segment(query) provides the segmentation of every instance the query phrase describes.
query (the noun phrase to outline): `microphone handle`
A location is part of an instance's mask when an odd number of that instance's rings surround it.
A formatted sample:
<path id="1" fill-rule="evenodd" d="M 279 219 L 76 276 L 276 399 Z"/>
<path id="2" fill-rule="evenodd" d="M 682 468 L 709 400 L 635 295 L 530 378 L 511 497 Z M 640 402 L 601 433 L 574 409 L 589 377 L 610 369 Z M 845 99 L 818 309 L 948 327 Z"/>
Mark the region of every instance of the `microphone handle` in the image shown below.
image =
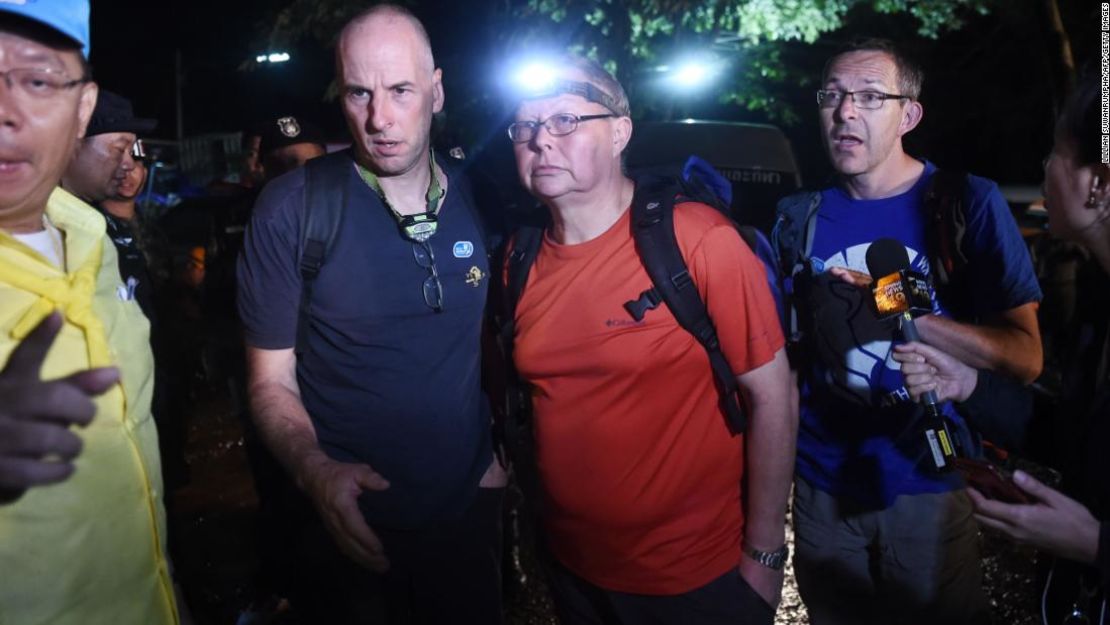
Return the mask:
<path id="1" fill-rule="evenodd" d="M 941 415 L 935 391 L 929 391 L 922 395 L 921 399 L 926 411 L 924 422 L 924 434 L 928 447 L 934 470 L 938 472 L 952 471 L 953 462 L 957 455 L 954 445 L 954 441 L 945 419 Z M 903 336 L 907 341 L 916 342 L 921 342 L 911 314 L 907 310 L 901 317 L 901 328 Z"/>
<path id="2" fill-rule="evenodd" d="M 917 330 L 912 316 L 910 312 L 906 310 L 901 317 L 901 329 L 904 339 L 909 342 L 922 342 L 919 334 Z M 939 414 L 937 407 L 939 402 L 935 391 L 931 390 L 922 395 L 922 403 L 931 409 L 930 412 L 935 415 Z"/>

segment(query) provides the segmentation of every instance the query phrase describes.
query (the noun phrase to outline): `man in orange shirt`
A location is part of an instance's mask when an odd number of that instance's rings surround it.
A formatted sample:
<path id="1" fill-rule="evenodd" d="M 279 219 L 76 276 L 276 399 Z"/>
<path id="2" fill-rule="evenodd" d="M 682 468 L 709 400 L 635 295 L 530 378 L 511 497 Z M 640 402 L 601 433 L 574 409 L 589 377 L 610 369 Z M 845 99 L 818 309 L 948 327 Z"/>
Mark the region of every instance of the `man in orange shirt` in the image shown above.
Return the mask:
<path id="1" fill-rule="evenodd" d="M 636 322 L 622 306 L 652 284 L 632 241 L 629 210 L 636 183 L 622 172 L 621 155 L 633 132 L 627 97 L 617 80 L 592 61 L 572 58 L 565 61 L 554 89 L 521 102 L 509 131 L 522 184 L 550 210 L 551 220 L 515 311 L 514 364 L 532 391 L 537 467 L 544 493 L 543 522 L 554 562 L 550 584 L 561 623 L 730 623 L 770 623 L 780 595 L 785 556 L 784 513 L 792 479 L 797 412 L 780 330 L 764 269 L 726 217 L 707 205 L 687 202 L 675 206 L 674 229 L 685 262 L 714 323 L 726 357 L 745 397 L 750 423 L 744 436 L 729 433 L 707 353 L 690 333 L 680 328 L 667 306 L 658 306 Z"/>

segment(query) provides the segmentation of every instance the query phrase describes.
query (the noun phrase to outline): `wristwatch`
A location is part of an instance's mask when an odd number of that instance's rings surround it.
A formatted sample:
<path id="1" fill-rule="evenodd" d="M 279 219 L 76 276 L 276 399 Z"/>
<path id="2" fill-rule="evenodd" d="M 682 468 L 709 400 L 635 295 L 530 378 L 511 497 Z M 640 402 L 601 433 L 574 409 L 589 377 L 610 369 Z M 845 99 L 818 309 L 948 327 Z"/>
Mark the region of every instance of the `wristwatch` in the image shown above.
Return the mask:
<path id="1" fill-rule="evenodd" d="M 752 547 L 745 542 L 741 544 L 743 553 L 762 565 L 777 571 L 783 569 L 789 557 L 789 549 L 785 543 L 777 550 L 770 552 L 761 551 Z"/>

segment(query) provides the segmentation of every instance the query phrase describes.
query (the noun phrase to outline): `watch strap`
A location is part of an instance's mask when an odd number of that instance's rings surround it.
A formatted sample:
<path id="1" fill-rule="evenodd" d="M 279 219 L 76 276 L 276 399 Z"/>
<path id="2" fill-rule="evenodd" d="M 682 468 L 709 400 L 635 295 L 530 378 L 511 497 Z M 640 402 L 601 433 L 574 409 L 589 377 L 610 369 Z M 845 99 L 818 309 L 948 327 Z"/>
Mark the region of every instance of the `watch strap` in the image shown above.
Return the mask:
<path id="1" fill-rule="evenodd" d="M 777 571 L 783 569 L 789 557 L 789 549 L 788 545 L 784 544 L 776 550 L 769 552 L 759 550 L 752 547 L 745 542 L 741 544 L 743 553 L 760 564 Z"/>

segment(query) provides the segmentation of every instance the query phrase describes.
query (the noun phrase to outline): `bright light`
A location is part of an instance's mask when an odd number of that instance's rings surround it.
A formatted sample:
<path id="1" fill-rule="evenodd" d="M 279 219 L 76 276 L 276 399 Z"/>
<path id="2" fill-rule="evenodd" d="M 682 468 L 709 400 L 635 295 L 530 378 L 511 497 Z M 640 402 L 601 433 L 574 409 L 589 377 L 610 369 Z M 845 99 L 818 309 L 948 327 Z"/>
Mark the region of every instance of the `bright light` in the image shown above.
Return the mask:
<path id="1" fill-rule="evenodd" d="M 525 64 L 512 75 L 513 82 L 515 87 L 529 93 L 540 93 L 549 88 L 556 80 L 557 74 L 554 68 L 549 64 L 538 61 L 533 61 Z"/>
<path id="2" fill-rule="evenodd" d="M 282 52 L 273 52 L 275 53 L 262 54 L 256 56 L 256 62 L 260 64 L 268 62 L 271 63 L 281 63 L 289 61 L 291 57 L 288 53 Z"/>
<path id="3" fill-rule="evenodd" d="M 693 96 L 695 91 L 699 91 L 711 84 L 724 70 L 727 65 L 725 61 L 713 54 L 693 52 L 654 67 L 653 71 L 659 75 L 658 86 L 681 96 Z"/>
<path id="4" fill-rule="evenodd" d="M 695 87 L 703 85 L 711 77 L 712 71 L 710 67 L 706 64 L 701 62 L 692 61 L 682 64 L 673 74 L 672 79 L 677 86 L 684 87 Z"/>

